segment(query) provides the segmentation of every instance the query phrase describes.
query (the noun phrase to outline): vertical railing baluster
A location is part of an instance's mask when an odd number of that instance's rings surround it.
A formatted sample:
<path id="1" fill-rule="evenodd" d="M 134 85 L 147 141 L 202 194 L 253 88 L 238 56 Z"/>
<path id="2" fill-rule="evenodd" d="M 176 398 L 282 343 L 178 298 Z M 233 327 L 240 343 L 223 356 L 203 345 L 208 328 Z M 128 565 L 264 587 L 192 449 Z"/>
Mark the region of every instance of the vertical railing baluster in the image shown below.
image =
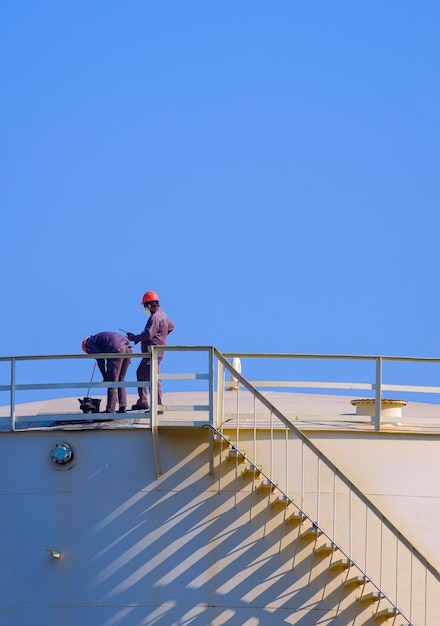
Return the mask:
<path id="1" fill-rule="evenodd" d="M 209 448 L 209 475 L 213 476 L 214 472 L 214 432 L 210 427 L 208 435 L 209 444 L 208 442 Z"/>
<path id="2" fill-rule="evenodd" d="M 239 447 L 239 394 L 238 390 L 235 392 L 236 396 L 236 437 L 235 435 L 237 450 Z"/>
<path id="3" fill-rule="evenodd" d="M 383 517 L 381 517 L 380 520 L 381 527 L 380 530 L 380 557 L 379 564 L 380 568 L 379 577 L 379 586 L 381 590 L 382 588 L 383 581 L 382 578 L 383 574 L 384 554 L 384 537 L 383 539 L 384 532 L 384 528 Z"/>
<path id="4" fill-rule="evenodd" d="M 349 492 L 349 522 L 348 526 L 349 530 L 349 552 L 351 558 L 353 553 L 352 540 L 352 534 L 353 530 L 352 519 L 352 490 L 350 485 Z"/>
<path id="5" fill-rule="evenodd" d="M 336 473 L 334 469 L 333 471 L 333 523 L 332 536 L 332 540 L 335 544 L 336 540 Z"/>
<path id="6" fill-rule="evenodd" d="M 397 532 L 396 534 L 396 563 L 395 574 L 396 578 L 395 583 L 395 603 L 397 606 L 398 600 L 398 591 L 399 569 L 399 536 Z"/>
<path id="7" fill-rule="evenodd" d="M 162 470 L 159 441 L 158 420 L 158 404 L 157 400 L 158 378 L 158 353 L 154 346 L 152 346 L 150 360 L 151 364 L 150 383 L 150 401 L 151 429 L 153 441 L 153 445 L 155 456 L 157 474 L 158 478 L 162 473 Z"/>
<path id="8" fill-rule="evenodd" d="M 376 372 L 375 395 L 375 430 L 378 431 L 380 430 L 381 418 L 381 412 L 382 390 L 382 358 L 377 356 L 376 361 Z"/>
<path id="9" fill-rule="evenodd" d="M 16 430 L 16 418 L 15 399 L 15 395 L 16 389 L 15 391 L 16 377 L 16 362 L 15 358 L 11 358 L 11 391 L 10 395 L 11 421 L 11 430 L 14 431 Z"/>
<path id="10" fill-rule="evenodd" d="M 271 409 L 270 414 L 270 476 L 272 477 L 274 476 L 273 449 L 274 442 L 273 441 L 273 412 Z"/>
<path id="11" fill-rule="evenodd" d="M 301 440 L 301 483 L 300 487 L 301 491 L 301 510 L 305 511 L 304 510 L 304 497 L 305 499 L 304 490 L 304 482 L 305 478 L 304 477 L 305 472 L 304 467 L 304 449 L 305 447 L 304 440 Z"/>
<path id="12" fill-rule="evenodd" d="M 157 394 L 158 384 L 158 353 L 153 345 L 152 345 L 150 359 L 151 363 L 150 376 L 150 408 L 152 424 L 153 425 L 157 426 L 158 396 Z"/>
<path id="13" fill-rule="evenodd" d="M 410 567 L 410 591 L 409 589 L 410 595 L 409 616 L 410 622 L 412 622 L 412 616 L 413 594 L 413 578 L 414 556 L 414 550 L 413 546 L 411 546 Z"/>
<path id="14" fill-rule="evenodd" d="M 425 605 L 424 609 L 425 611 L 424 622 L 425 626 L 427 626 L 428 606 L 428 562 L 425 562 L 425 599 L 424 597 Z"/>
<path id="15" fill-rule="evenodd" d="M 220 428 L 223 422 L 224 402 L 225 373 L 224 366 L 222 362 L 217 359 L 217 407 L 216 424 L 216 428 Z"/>
<path id="16" fill-rule="evenodd" d="M 257 420 L 256 401 L 256 397 L 257 396 L 253 395 L 253 461 L 256 465 L 257 463 Z"/>
<path id="17" fill-rule="evenodd" d="M 365 549 L 364 570 L 365 573 L 367 571 L 368 557 L 368 507 L 369 506 L 365 505 Z"/>
<path id="18" fill-rule="evenodd" d="M 257 465 L 257 418 L 256 401 L 256 397 L 253 393 L 253 461 L 254 465 Z M 249 521 L 253 520 L 252 519 L 252 508 L 254 499 L 255 487 L 255 481 L 256 477 L 255 475 L 255 471 L 252 471 L 252 484 L 250 500 Z"/>
<path id="19" fill-rule="evenodd" d="M 320 514 L 320 454 L 318 454 L 317 457 L 317 497 L 316 508 L 317 506 L 316 515 L 316 522 L 319 526 Z"/>
<path id="20" fill-rule="evenodd" d="M 237 448 L 235 458 L 235 478 L 234 491 L 234 495 L 235 509 L 237 506 L 237 486 L 238 472 L 239 438 L 240 427 L 239 398 L 239 385 L 237 385 L 236 396 L 236 446 Z"/>
<path id="21" fill-rule="evenodd" d="M 214 350 L 212 347 L 209 352 L 209 420 L 209 424 L 215 427 L 216 425 L 214 417 Z M 214 474 L 214 434 L 211 427 L 209 430 L 209 474 L 212 475 Z"/>
<path id="22" fill-rule="evenodd" d="M 214 426 L 214 357 L 213 348 L 211 348 L 208 355 L 209 361 L 209 388 L 208 392 L 209 402 L 209 421 L 210 425 Z"/>
<path id="23" fill-rule="evenodd" d="M 224 411 L 224 398 L 225 378 L 226 372 L 223 363 L 217 358 L 217 417 L 216 415 L 217 422 L 217 428 L 223 431 Z M 218 470 L 218 493 L 221 489 L 222 468 L 223 454 L 223 439 L 220 439 Z"/>

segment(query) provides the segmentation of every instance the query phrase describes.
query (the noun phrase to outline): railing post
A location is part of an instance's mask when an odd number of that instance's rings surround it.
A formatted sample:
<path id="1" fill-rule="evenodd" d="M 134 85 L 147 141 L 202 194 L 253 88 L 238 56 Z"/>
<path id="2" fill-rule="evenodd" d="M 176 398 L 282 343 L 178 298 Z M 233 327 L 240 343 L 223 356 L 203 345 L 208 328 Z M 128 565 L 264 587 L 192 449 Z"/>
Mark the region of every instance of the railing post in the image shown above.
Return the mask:
<path id="1" fill-rule="evenodd" d="M 211 426 L 215 426 L 214 421 L 214 349 L 212 346 L 209 352 L 209 388 L 208 392 L 209 408 L 209 422 Z"/>
<path id="2" fill-rule="evenodd" d="M 217 404 L 215 425 L 216 429 L 220 427 L 223 420 L 224 394 L 224 368 L 223 363 L 217 360 Z"/>
<path id="3" fill-rule="evenodd" d="M 212 427 L 215 427 L 214 420 L 214 374 L 215 376 L 214 367 L 214 349 L 212 346 L 209 352 L 209 389 L 208 393 L 209 397 L 209 422 Z M 214 434 L 211 427 L 209 430 L 209 474 L 212 475 L 214 474 Z"/>
<path id="4" fill-rule="evenodd" d="M 11 358 L 11 382 L 10 397 L 11 419 L 11 430 L 14 431 L 16 430 L 15 417 L 16 419 L 15 410 L 15 391 L 16 369 L 16 362 L 15 358 Z"/>
<path id="5" fill-rule="evenodd" d="M 158 434 L 158 405 L 157 401 L 158 379 L 158 351 L 155 346 L 151 346 L 150 391 L 150 404 L 151 426 L 157 473 L 158 478 L 162 473 L 162 470 Z"/>
<path id="6" fill-rule="evenodd" d="M 375 430 L 378 431 L 380 430 L 381 416 L 381 408 L 382 392 L 381 388 L 382 382 L 382 358 L 377 356 L 376 361 L 376 372 L 375 395 Z"/>
<path id="7" fill-rule="evenodd" d="M 154 346 L 151 346 L 151 357 L 150 380 L 150 402 L 151 420 L 152 426 L 157 424 L 157 412 L 158 408 L 157 399 L 158 374 L 157 369 L 158 363 L 158 359 L 157 352 Z"/>

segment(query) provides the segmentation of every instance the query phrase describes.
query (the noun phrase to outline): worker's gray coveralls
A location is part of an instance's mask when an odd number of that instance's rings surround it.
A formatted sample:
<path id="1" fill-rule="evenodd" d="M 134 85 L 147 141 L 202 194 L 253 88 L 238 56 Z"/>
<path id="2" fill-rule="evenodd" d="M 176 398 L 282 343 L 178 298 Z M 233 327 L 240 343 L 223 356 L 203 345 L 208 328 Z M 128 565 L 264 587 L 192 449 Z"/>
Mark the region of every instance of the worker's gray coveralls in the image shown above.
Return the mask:
<path id="1" fill-rule="evenodd" d="M 175 324 L 170 320 L 165 312 L 160 308 L 152 313 L 142 333 L 133 336 L 133 340 L 135 344 L 141 342 L 141 349 L 142 353 L 148 353 L 151 345 L 158 345 L 162 346 L 166 345 L 168 334 L 174 330 Z M 137 381 L 147 381 L 151 380 L 151 358 L 143 358 L 137 370 Z M 139 397 L 138 403 L 145 408 L 149 408 L 149 403 L 148 388 L 143 387 L 138 389 Z M 162 385 L 161 380 L 158 380 L 158 404 L 162 406 Z M 160 363 L 164 356 L 164 352 L 158 352 L 158 373 L 160 370 Z"/>
<path id="2" fill-rule="evenodd" d="M 132 348 L 130 343 L 126 337 L 118 333 L 110 331 L 103 331 L 92 336 L 87 340 L 86 347 L 87 352 L 91 354 L 104 353 L 132 353 Z M 125 376 L 131 360 L 130 358 L 108 358 L 106 359 L 97 359 L 98 366 L 102 374 L 105 381 L 111 381 L 120 382 L 125 380 Z M 127 393 L 125 387 L 116 389 L 109 386 L 107 394 L 107 402 L 106 411 L 111 412 L 115 412 L 117 398 L 119 401 L 119 407 L 127 407 Z"/>

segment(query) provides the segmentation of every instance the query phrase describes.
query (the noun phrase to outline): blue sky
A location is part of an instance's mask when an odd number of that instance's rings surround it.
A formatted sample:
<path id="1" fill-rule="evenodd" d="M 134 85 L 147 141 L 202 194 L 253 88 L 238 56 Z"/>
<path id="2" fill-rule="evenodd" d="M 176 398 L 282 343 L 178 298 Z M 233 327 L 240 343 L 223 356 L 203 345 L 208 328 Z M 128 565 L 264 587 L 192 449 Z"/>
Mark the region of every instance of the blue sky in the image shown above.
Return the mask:
<path id="1" fill-rule="evenodd" d="M 436 357 L 440 354 L 438 276 L 440 101 L 440 3 L 431 1 L 239 1 L 203 2 L 199 0 L 69 2 L 24 0 L 3 3 L 0 25 L 1 70 L 1 278 L 3 298 L 1 356 L 80 353 L 82 337 L 101 330 L 141 330 L 146 322 L 139 302 L 145 290 L 157 290 L 163 307 L 177 325 L 171 341 L 177 345 L 214 345 L 222 351 L 406 355 Z"/>

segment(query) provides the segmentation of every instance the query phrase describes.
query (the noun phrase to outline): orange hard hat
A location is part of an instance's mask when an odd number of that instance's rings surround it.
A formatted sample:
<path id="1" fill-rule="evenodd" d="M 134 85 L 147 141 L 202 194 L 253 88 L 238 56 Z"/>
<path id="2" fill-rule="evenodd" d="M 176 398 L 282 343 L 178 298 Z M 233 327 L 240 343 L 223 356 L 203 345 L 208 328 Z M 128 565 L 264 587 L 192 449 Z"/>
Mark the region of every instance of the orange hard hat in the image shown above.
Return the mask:
<path id="1" fill-rule="evenodd" d="M 143 295 L 142 299 L 141 304 L 144 304 L 154 302 L 159 302 L 159 297 L 157 293 L 153 291 L 148 291 Z"/>
<path id="2" fill-rule="evenodd" d="M 82 342 L 82 348 L 83 352 L 88 353 L 86 347 L 87 342 L 90 337 L 91 336 L 86 337 Z"/>

